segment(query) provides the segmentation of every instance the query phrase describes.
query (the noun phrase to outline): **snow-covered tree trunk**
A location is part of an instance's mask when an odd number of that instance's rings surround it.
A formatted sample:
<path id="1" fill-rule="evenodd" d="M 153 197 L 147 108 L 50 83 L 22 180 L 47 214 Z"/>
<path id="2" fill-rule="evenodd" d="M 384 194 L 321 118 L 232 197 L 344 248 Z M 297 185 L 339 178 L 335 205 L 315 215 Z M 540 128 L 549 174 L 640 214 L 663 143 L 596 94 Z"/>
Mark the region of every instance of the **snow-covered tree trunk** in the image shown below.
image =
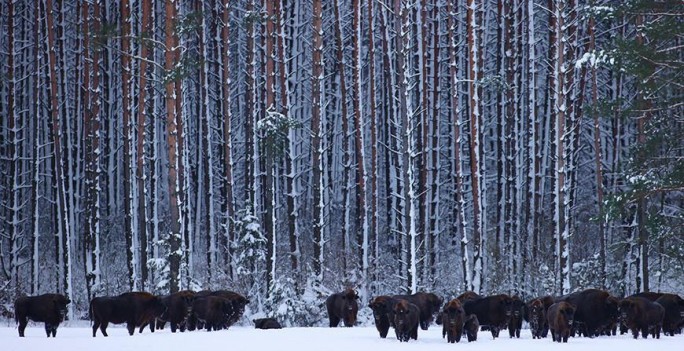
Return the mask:
<path id="1" fill-rule="evenodd" d="M 255 69 L 256 49 L 255 45 L 256 35 L 254 27 L 257 15 L 254 12 L 254 0 L 248 0 L 246 6 L 246 44 L 245 75 L 244 122 L 245 153 L 244 164 L 244 178 L 245 192 L 244 196 L 245 206 L 250 206 L 256 210 L 255 188 L 254 188 L 256 172 L 254 162 L 255 155 L 254 142 L 255 104 L 256 85 L 255 78 Z"/>
<path id="2" fill-rule="evenodd" d="M 131 80 L 131 13 L 129 0 L 122 0 L 120 4 L 121 18 L 121 64 L 122 68 L 121 77 L 121 111 L 123 127 L 123 183 L 124 187 L 123 191 L 124 205 L 124 226 L 123 230 L 126 238 L 128 272 L 129 274 L 129 289 L 134 290 L 139 290 L 139 264 L 138 259 L 139 251 L 138 233 L 133 222 L 134 217 L 131 188 L 131 145 L 132 141 L 131 118 L 131 101 L 132 97 Z"/>
<path id="3" fill-rule="evenodd" d="M 460 240 L 461 266 L 463 277 L 463 290 L 470 290 L 472 285 L 472 267 L 467 248 L 468 241 L 467 220 L 465 214 L 466 205 L 463 193 L 463 180 L 462 175 L 464 174 L 462 158 L 461 137 L 461 113 L 459 88 L 460 84 L 458 65 L 458 46 L 461 27 L 455 19 L 457 18 L 458 4 L 456 0 L 450 0 L 447 4 L 448 21 L 447 21 L 449 40 L 449 74 L 450 88 L 449 101 L 451 110 L 450 115 L 452 150 L 451 158 L 452 162 L 452 185 L 453 203 L 452 218 L 454 235 L 458 238 L 458 232 L 462 233 Z"/>
<path id="4" fill-rule="evenodd" d="M 50 91 L 51 135 L 53 150 L 52 172 L 53 176 L 53 188 L 56 195 L 56 237 L 58 273 L 57 280 L 57 291 L 64 292 L 68 298 L 73 300 L 73 291 L 70 274 L 71 253 L 68 247 L 71 235 L 66 210 L 65 181 L 62 170 L 63 163 L 62 152 L 60 113 L 57 68 L 55 25 L 52 0 L 46 0 L 47 42 L 47 47 L 49 59 L 48 65 L 49 69 Z M 70 304 L 68 308 L 68 317 L 73 318 L 74 307 Z"/>
<path id="5" fill-rule="evenodd" d="M 344 58 L 344 44 L 342 36 L 342 22 L 340 16 L 340 4 L 338 0 L 334 0 L 335 30 L 337 68 L 339 76 L 339 97 L 342 126 L 342 173 L 343 173 L 341 186 L 342 198 L 342 223 L 340 227 L 342 243 L 342 256 L 341 254 L 343 276 L 347 279 L 355 269 L 355 266 L 351 265 L 352 259 L 349 255 L 353 250 L 350 242 L 351 225 L 350 220 L 351 208 L 349 199 L 351 166 L 349 140 L 350 135 L 349 130 L 349 121 L 350 117 L 347 104 L 348 98 L 348 92 L 346 78 L 346 64 Z"/>
<path id="6" fill-rule="evenodd" d="M 470 123 L 470 167 L 473 208 L 473 233 L 472 237 L 473 247 L 473 277 L 468 289 L 480 293 L 483 281 L 485 234 L 483 230 L 484 212 L 482 206 L 483 197 L 482 190 L 483 185 L 482 162 L 479 158 L 483 157 L 481 144 L 482 130 L 480 99 L 482 95 L 482 90 L 479 81 L 482 74 L 480 64 L 482 51 L 478 17 L 481 5 L 478 0 L 468 0 L 467 7 L 467 22 L 469 61 L 469 79 L 470 109 L 469 113 Z"/>
<path id="7" fill-rule="evenodd" d="M 323 48 L 322 7 L 322 0 L 313 0 L 312 26 L 313 24 L 312 36 L 312 106 L 311 129 L 312 140 L 311 143 L 311 155 L 312 178 L 311 183 L 313 199 L 312 203 L 313 209 L 313 215 L 312 219 L 313 229 L 313 252 L 312 265 L 314 277 L 314 286 L 319 287 L 323 280 L 323 271 L 324 257 L 323 253 L 324 239 L 322 234 L 324 222 L 322 214 L 324 204 L 323 204 L 322 167 L 321 128 L 323 119 L 321 115 L 322 100 L 323 60 Z"/>
<path id="8" fill-rule="evenodd" d="M 378 182 L 378 137 L 376 92 L 375 87 L 376 82 L 375 61 L 375 14 L 373 2 L 368 2 L 367 6 L 368 32 L 368 69 L 369 81 L 368 85 L 369 93 L 369 113 L 371 154 L 370 161 L 370 208 L 369 212 L 371 217 L 368 232 L 370 245 L 373 245 L 371 256 L 372 261 L 372 270 L 369 278 L 371 282 L 369 287 L 371 295 L 378 293 L 377 285 L 379 277 L 380 242 L 379 233 L 378 215 L 379 205 Z"/>
<path id="9" fill-rule="evenodd" d="M 224 172 L 223 187 L 223 204 L 222 211 L 224 215 L 223 232 L 220 238 L 221 248 L 224 252 L 224 264 L 228 272 L 228 277 L 233 280 L 235 270 L 233 257 L 232 244 L 234 240 L 233 219 L 235 206 L 233 193 L 234 181 L 233 176 L 234 164 L 233 160 L 232 127 L 231 94 L 231 80 L 230 47 L 231 43 L 230 38 L 230 18 L 231 8 L 229 0 L 222 0 L 221 19 L 221 36 L 222 45 L 217 45 L 221 51 L 221 104 L 223 127 L 223 168 Z"/>
<path id="10" fill-rule="evenodd" d="M 169 217 L 168 241 L 169 251 L 168 255 L 169 269 L 168 285 L 170 293 L 178 291 L 181 285 L 181 258 L 183 254 L 181 250 L 181 232 L 180 193 L 182 184 L 179 173 L 179 154 L 180 144 L 178 137 L 182 129 L 182 125 L 178 125 L 179 120 L 176 100 L 179 98 L 174 72 L 178 59 L 178 38 L 175 32 L 175 22 L 177 18 L 177 9 L 175 3 L 170 1 L 165 4 L 165 70 L 166 74 L 165 85 L 166 127 L 166 143 L 168 150 L 168 165 Z"/>
<path id="11" fill-rule="evenodd" d="M 90 28 L 97 33 L 100 29 L 101 11 L 99 2 L 94 2 L 91 16 L 88 3 L 82 3 L 82 11 L 84 35 L 84 58 L 86 62 L 83 79 L 85 110 L 85 118 L 84 125 L 85 129 L 86 157 L 86 219 L 84 249 L 85 274 L 86 288 L 88 301 L 94 297 L 101 287 L 100 252 L 100 179 L 101 172 L 100 165 L 100 79 L 99 72 L 100 68 L 99 49 L 90 45 Z"/>
<path id="12" fill-rule="evenodd" d="M 150 0 L 143 0 L 141 5 L 142 9 L 141 22 L 141 35 L 140 52 L 139 75 L 136 130 L 136 147 L 137 219 L 138 236 L 140 240 L 140 259 L 141 281 L 141 289 L 145 289 L 149 282 L 148 260 L 149 252 L 147 225 L 148 218 L 147 211 L 147 198 L 145 168 L 146 168 L 145 155 L 145 145 L 146 135 L 145 131 L 147 118 L 146 102 L 147 82 L 147 75 L 148 59 L 150 61 L 149 48 L 152 44 L 151 39 L 152 32 L 151 23 L 151 17 L 152 5 Z"/>
<path id="13" fill-rule="evenodd" d="M 290 128 L 287 135 L 287 153 L 285 160 L 286 201 L 288 221 L 289 256 L 291 273 L 294 277 L 295 291 L 301 293 L 300 281 L 302 277 L 301 272 L 302 253 L 300 246 L 300 226 L 299 222 L 300 196 L 302 192 L 301 183 L 301 144 L 302 135 L 294 128 Z M 282 0 L 277 0 L 275 10 L 278 15 L 276 48 L 278 60 L 279 84 L 281 95 L 280 107 L 283 115 L 291 120 L 290 111 L 291 107 L 290 96 L 290 85 L 287 81 L 292 77 L 285 60 L 291 60 L 291 57 L 286 57 L 287 48 L 286 43 L 287 38 L 285 29 L 286 3 Z"/>
<path id="14" fill-rule="evenodd" d="M 431 60 L 432 88 L 432 114 L 429 124 L 429 131 L 426 135 L 430 137 L 429 147 L 430 155 L 428 164 L 430 169 L 430 179 L 428 183 L 431 188 L 429 217 L 425 232 L 426 237 L 430 243 L 426 250 L 427 254 L 425 261 L 429 271 L 428 280 L 434 287 L 438 279 L 439 246 L 441 235 L 440 220 L 442 184 L 440 173 L 442 167 L 441 156 L 442 152 L 441 143 L 442 130 L 441 125 L 442 116 L 441 95 L 442 62 L 441 49 L 440 4 L 439 0 L 434 0 L 432 4 L 432 56 Z"/>
<path id="15" fill-rule="evenodd" d="M 361 71 L 362 69 L 362 57 L 366 57 L 361 51 L 362 32 L 361 15 L 361 5 L 358 0 L 352 0 L 352 25 L 353 29 L 352 40 L 352 55 L 354 62 L 352 65 L 352 83 L 354 92 L 352 99 L 354 119 L 355 141 L 356 173 L 356 185 L 355 189 L 356 197 L 356 221 L 357 241 L 359 256 L 360 278 L 359 291 L 363 302 L 367 296 L 367 283 L 369 264 L 369 232 L 370 230 L 367 215 L 366 198 L 367 191 L 366 156 L 365 132 L 363 122 L 365 119 L 362 115 L 364 109 L 362 105 L 363 99 Z"/>

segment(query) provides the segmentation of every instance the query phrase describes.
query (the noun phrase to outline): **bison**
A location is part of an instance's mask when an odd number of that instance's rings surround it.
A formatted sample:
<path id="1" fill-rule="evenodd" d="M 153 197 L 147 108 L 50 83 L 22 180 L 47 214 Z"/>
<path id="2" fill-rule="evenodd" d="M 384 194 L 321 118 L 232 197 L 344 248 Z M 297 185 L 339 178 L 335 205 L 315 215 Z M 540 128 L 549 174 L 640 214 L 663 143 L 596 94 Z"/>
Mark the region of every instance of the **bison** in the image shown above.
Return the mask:
<path id="1" fill-rule="evenodd" d="M 59 325 L 64 319 L 67 311 L 67 305 L 71 302 L 66 296 L 59 294 L 43 294 L 43 295 L 28 297 L 21 297 L 16 300 L 14 306 L 15 321 L 19 324 L 18 329 L 20 337 L 25 337 L 24 332 L 29 320 L 45 323 L 45 330 L 48 338 L 51 336 L 56 338 L 56 332 Z"/>
<path id="2" fill-rule="evenodd" d="M 330 295 L 326 300 L 326 305 L 329 318 L 329 327 L 337 327 L 341 319 L 346 327 L 353 327 L 356 322 L 358 307 L 357 299 L 359 298 L 358 294 L 350 288 L 348 288 L 343 291 Z"/>
<path id="3" fill-rule="evenodd" d="M 467 301 L 476 300 L 482 298 L 482 296 L 472 291 L 467 291 L 456 297 L 461 303 L 465 303 Z"/>
<path id="4" fill-rule="evenodd" d="M 230 301 L 232 305 L 232 313 L 227 322 L 227 327 L 231 326 L 237 322 L 241 318 L 244 313 L 245 307 L 250 301 L 249 299 L 242 295 L 238 293 L 232 291 L 224 290 L 213 291 L 211 295 L 221 297 L 226 299 Z"/>
<path id="5" fill-rule="evenodd" d="M 619 308 L 620 317 L 623 322 L 632 332 L 634 338 L 637 339 L 640 331 L 643 338 L 647 338 L 649 333 L 655 338 L 659 338 L 661 329 L 663 325 L 663 320 L 665 313 L 663 306 L 644 297 L 628 297 L 619 302 Z"/>
<path id="6" fill-rule="evenodd" d="M 445 305 L 441 314 L 441 321 L 443 326 L 442 337 L 447 336 L 447 342 L 452 343 L 459 342 L 462 336 L 465 322 L 465 312 L 460 301 L 457 299 L 453 299 Z"/>
<path id="7" fill-rule="evenodd" d="M 630 296 L 628 297 L 642 297 L 654 302 L 664 295 L 664 293 L 654 292 L 639 292 L 641 293 L 637 293 Z"/>
<path id="8" fill-rule="evenodd" d="M 394 315 L 393 308 L 396 302 L 391 296 L 382 295 L 374 298 L 369 302 L 369 306 L 372 310 L 375 324 L 381 338 L 386 338 L 390 327 L 394 322 Z"/>
<path id="9" fill-rule="evenodd" d="M 193 303 L 191 316 L 189 320 L 189 325 L 193 325 L 191 330 L 194 330 L 196 325 L 199 325 L 200 329 L 203 327 L 206 331 L 219 330 L 229 327 L 229 322 L 235 311 L 234 312 L 233 302 L 226 298 L 218 296 L 209 295 L 204 297 L 196 298 Z"/>
<path id="10" fill-rule="evenodd" d="M 468 342 L 476 341 L 477 339 L 478 332 L 480 327 L 478 319 L 476 315 L 472 314 L 467 316 L 465 321 L 464 328 L 467 336 Z"/>
<path id="11" fill-rule="evenodd" d="M 553 341 L 567 343 L 573 323 L 575 312 L 575 307 L 569 303 L 564 301 L 561 301 L 550 306 L 547 312 L 547 318 Z"/>
<path id="12" fill-rule="evenodd" d="M 396 337 L 401 342 L 408 342 L 411 338 L 417 341 L 417 332 L 420 320 L 420 310 L 415 304 L 403 299 L 398 299 L 393 309 L 394 313 L 394 322 Z"/>
<path id="13" fill-rule="evenodd" d="M 559 298 L 558 301 L 565 301 L 575 306 L 575 323 L 573 329 L 587 337 L 592 337 L 601 335 L 606 328 L 617 318 L 617 299 L 611 297 L 608 292 L 596 289 L 588 289 L 582 291 L 570 294 Z"/>
<path id="14" fill-rule="evenodd" d="M 491 331 L 493 338 L 498 337 L 500 330 L 506 327 L 511 316 L 512 299 L 508 295 L 503 294 L 499 295 L 488 296 L 478 299 L 467 301 L 463 304 L 466 315 L 476 314 L 480 325 L 487 328 Z"/>
<path id="15" fill-rule="evenodd" d="M 140 333 L 147 324 L 152 322 L 166 311 L 166 307 L 163 303 L 161 298 L 146 292 L 129 292 L 113 297 L 96 297 L 91 300 L 90 305 L 90 317 L 93 323 L 93 337 L 95 337 L 98 327 L 104 336 L 108 336 L 106 329 L 109 323 L 117 324 L 126 323 L 129 335 L 133 335 L 136 327 L 140 326 Z"/>
<path id="16" fill-rule="evenodd" d="M 525 306 L 525 305 L 519 297 L 515 296 L 512 297 L 511 312 L 511 316 L 508 323 L 508 328 L 510 337 L 513 338 L 513 337 L 520 338 L 520 333 L 522 328 L 522 324 Z"/>
<path id="17" fill-rule="evenodd" d="M 655 302 L 661 305 L 665 310 L 663 321 L 663 333 L 666 335 L 673 336 L 677 333 L 679 333 L 680 328 L 680 324 L 684 322 L 684 299 L 677 295 L 673 294 L 664 294 L 659 298 Z"/>
<path id="18" fill-rule="evenodd" d="M 274 318 L 262 318 L 260 319 L 254 319 L 253 322 L 255 325 L 255 329 L 282 329 L 282 327 L 280 323 Z"/>
<path id="19" fill-rule="evenodd" d="M 406 300 L 418 307 L 420 311 L 420 327 L 424 330 L 428 330 L 430 324 L 433 320 L 434 315 L 442 308 L 443 299 L 433 293 L 419 292 L 411 295 L 396 295 L 392 298 Z"/>
<path id="20" fill-rule="evenodd" d="M 548 322 L 546 316 L 546 307 L 541 299 L 534 299 L 527 304 L 527 318 L 530 325 L 530 328 L 533 339 L 547 337 L 544 333 L 545 331 L 548 332 Z"/>
<path id="21" fill-rule="evenodd" d="M 166 306 L 166 310 L 159 318 L 158 316 L 156 325 L 157 329 L 163 329 L 166 322 L 170 323 L 172 333 L 175 333 L 177 329 L 184 333 L 187 326 L 187 319 L 192 310 L 192 305 L 195 299 L 194 292 L 189 290 L 184 290 L 162 297 L 162 303 Z"/>

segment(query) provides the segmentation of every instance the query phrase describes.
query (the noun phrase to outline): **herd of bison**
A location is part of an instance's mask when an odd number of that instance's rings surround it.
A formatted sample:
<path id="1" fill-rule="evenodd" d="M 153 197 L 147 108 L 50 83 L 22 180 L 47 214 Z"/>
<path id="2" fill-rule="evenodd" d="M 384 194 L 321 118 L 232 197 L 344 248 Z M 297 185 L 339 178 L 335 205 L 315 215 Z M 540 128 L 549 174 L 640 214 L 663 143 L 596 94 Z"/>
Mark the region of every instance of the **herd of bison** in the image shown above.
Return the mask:
<path id="1" fill-rule="evenodd" d="M 666 336 L 681 333 L 684 326 L 684 299 L 675 294 L 646 292 L 622 298 L 614 297 L 604 290 L 589 289 L 558 297 L 544 296 L 525 302 L 518 297 L 502 294 L 483 297 L 473 292 L 467 292 L 447 302 L 435 294 L 422 292 L 410 295 L 383 295 L 372 298 L 368 305 L 372 311 L 376 327 L 382 339 L 387 337 L 390 328 L 394 328 L 397 339 L 401 341 L 417 340 L 418 328 L 426 330 L 433 321 L 442 327 L 442 335 L 450 343 L 459 342 L 464 334 L 469 342 L 476 341 L 479 330 L 490 331 L 493 338 L 498 337 L 501 329 L 508 329 L 510 337 L 519 338 L 523 320 L 527 321 L 533 338 L 546 338 L 549 332 L 554 342 L 567 342 L 569 337 L 577 335 L 588 337 L 623 334 L 630 331 L 636 340 L 637 336 L 659 338 L 662 331 Z M 209 331 L 229 328 L 241 318 L 249 301 L 246 297 L 228 290 L 207 291 L 182 291 L 160 297 L 146 292 L 130 292 L 115 296 L 92 298 L 89 311 L 94 338 L 99 330 L 106 337 L 108 324 L 126 324 L 129 334 L 133 335 L 137 327 L 141 333 L 148 325 L 152 332 L 169 324 L 172 332 L 203 329 Z M 39 296 L 18 298 L 15 303 L 15 318 L 18 323 L 19 336 L 23 337 L 28 321 L 44 322 L 47 336 L 55 337 L 57 328 L 65 317 L 69 300 L 61 294 L 45 294 Z M 359 306 L 357 292 L 349 288 L 327 297 L 325 301 L 330 327 L 337 327 L 341 320 L 347 328 L 355 325 Z M 281 329 L 280 323 L 272 317 L 252 320 L 258 329 Z"/>

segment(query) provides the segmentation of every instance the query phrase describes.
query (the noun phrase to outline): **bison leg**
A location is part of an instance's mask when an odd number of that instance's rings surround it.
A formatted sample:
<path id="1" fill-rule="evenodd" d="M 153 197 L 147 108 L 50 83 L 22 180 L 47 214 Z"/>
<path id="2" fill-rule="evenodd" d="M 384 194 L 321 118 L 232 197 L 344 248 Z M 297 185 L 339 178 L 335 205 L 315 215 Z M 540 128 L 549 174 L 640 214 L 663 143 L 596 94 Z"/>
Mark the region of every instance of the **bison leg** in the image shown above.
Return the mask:
<path id="1" fill-rule="evenodd" d="M 171 331 L 172 333 L 176 333 L 177 327 L 176 323 L 172 322 L 170 324 Z"/>
<path id="2" fill-rule="evenodd" d="M 334 315 L 330 315 L 330 321 L 329 325 L 332 329 L 332 327 L 336 327 L 339 325 L 340 319 L 340 318 Z"/>
<path id="3" fill-rule="evenodd" d="M 412 330 L 411 334 L 411 338 L 415 340 L 417 340 L 417 336 L 418 326 L 415 326 Z"/>
<path id="4" fill-rule="evenodd" d="M 130 336 L 133 336 L 135 331 L 136 327 L 134 322 L 127 322 L 127 329 Z"/>
<path id="5" fill-rule="evenodd" d="M 108 335 L 106 331 L 107 328 L 109 323 L 108 321 L 103 321 L 102 323 L 101 321 L 100 329 L 102 333 L 106 338 Z"/>
<path id="6" fill-rule="evenodd" d="M 421 320 L 420 323 L 420 328 L 423 330 L 428 330 L 429 325 L 430 321 L 428 320 Z"/>
<path id="7" fill-rule="evenodd" d="M 93 337 L 96 337 L 96 332 L 100 325 L 100 324 L 96 319 L 94 322 L 93 320 L 93 324 L 92 328 L 93 332 Z"/>
<path id="8" fill-rule="evenodd" d="M 18 327 L 19 335 L 20 337 L 24 337 L 24 332 L 26 327 L 28 323 L 28 321 L 26 317 L 22 317 L 18 318 L 19 325 Z"/>
<path id="9" fill-rule="evenodd" d="M 647 339 L 648 337 L 648 328 L 646 327 L 642 327 L 641 330 L 641 334 L 644 339 Z"/>
<path id="10" fill-rule="evenodd" d="M 569 336 L 569 331 L 568 333 L 567 331 L 563 333 L 563 343 L 567 343 Z"/>
<path id="11" fill-rule="evenodd" d="M 48 338 L 51 336 L 52 332 L 52 326 L 51 324 L 46 322 L 44 327 Z"/>

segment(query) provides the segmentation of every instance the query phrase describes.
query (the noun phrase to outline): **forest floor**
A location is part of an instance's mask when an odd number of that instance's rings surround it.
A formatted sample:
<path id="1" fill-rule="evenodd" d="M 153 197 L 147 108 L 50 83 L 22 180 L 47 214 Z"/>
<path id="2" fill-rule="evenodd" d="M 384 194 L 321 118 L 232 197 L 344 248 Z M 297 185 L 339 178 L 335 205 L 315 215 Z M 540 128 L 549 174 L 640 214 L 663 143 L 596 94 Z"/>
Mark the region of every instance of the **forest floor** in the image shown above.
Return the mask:
<path id="1" fill-rule="evenodd" d="M 147 330 L 131 337 L 121 325 L 108 327 L 109 337 L 102 337 L 99 331 L 96 338 L 92 338 L 92 331 L 85 322 L 74 325 L 61 326 L 57 332 L 57 337 L 48 339 L 41 324 L 30 323 L 25 333 L 26 338 L 19 338 L 16 326 L 13 321 L 9 322 L 3 321 L 0 325 L 0 349 L 12 351 L 120 351 L 159 350 L 169 351 L 216 350 L 240 351 L 244 350 L 323 351 L 342 351 L 451 350 L 466 350 L 509 351 L 514 350 L 537 351 L 561 350 L 642 351 L 654 350 L 663 351 L 684 351 L 684 335 L 658 339 L 633 339 L 628 335 L 593 338 L 571 338 L 567 344 L 555 344 L 550 339 L 532 340 L 528 329 L 523 329 L 520 339 L 510 339 L 506 330 L 504 337 L 493 340 L 489 332 L 480 332 L 477 342 L 469 343 L 463 338 L 458 346 L 449 344 L 441 336 L 441 327 L 433 325 L 428 331 L 419 330 L 418 340 L 402 344 L 396 339 L 392 329 L 386 339 L 381 339 L 373 326 L 349 328 L 288 328 L 280 330 L 257 330 L 251 327 L 236 326 L 228 330 L 213 332 L 198 331 L 172 334 L 169 329 L 151 333 Z"/>

